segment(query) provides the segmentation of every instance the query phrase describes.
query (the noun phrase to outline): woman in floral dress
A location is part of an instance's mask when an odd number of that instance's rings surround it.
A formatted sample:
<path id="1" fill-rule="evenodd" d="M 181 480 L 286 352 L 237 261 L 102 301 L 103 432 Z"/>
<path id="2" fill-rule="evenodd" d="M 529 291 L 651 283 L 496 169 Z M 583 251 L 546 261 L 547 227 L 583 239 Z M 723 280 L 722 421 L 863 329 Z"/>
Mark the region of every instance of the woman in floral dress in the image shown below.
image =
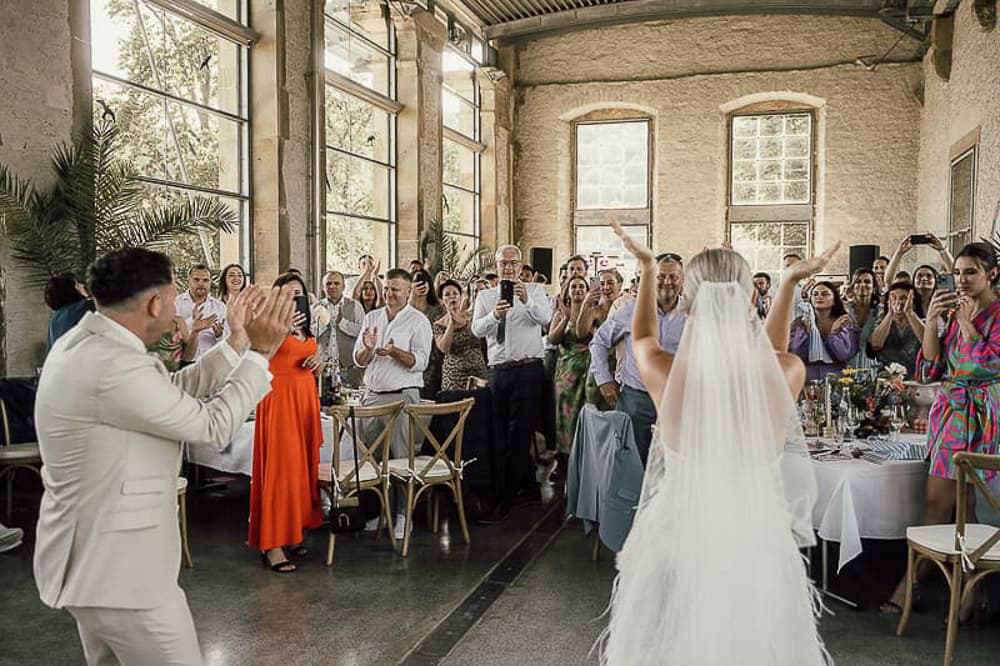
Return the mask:
<path id="1" fill-rule="evenodd" d="M 556 436 L 557 452 L 564 455 L 569 453 L 572 445 L 578 415 L 585 403 L 586 383 L 590 365 L 589 340 L 591 336 L 590 330 L 581 336 L 576 329 L 581 309 L 589 290 L 589 284 L 585 278 L 577 276 L 567 281 L 558 299 L 557 310 L 550 325 L 548 343 L 559 346 L 560 354 L 555 368 L 556 426 Z"/>
<path id="2" fill-rule="evenodd" d="M 439 288 L 440 299 L 447 312 L 432 324 L 436 348 L 443 354 L 441 391 L 455 391 L 466 390 L 469 378 L 487 379 L 487 367 L 481 351 L 479 338 L 472 334 L 470 325 L 472 312 L 465 302 L 461 285 L 452 279 L 444 279 Z"/>
<path id="3" fill-rule="evenodd" d="M 991 288 L 998 278 L 998 251 L 988 243 L 977 242 L 966 245 L 956 257 L 954 268 L 957 292 L 938 290 L 931 300 L 926 320 L 931 321 L 942 315 L 948 322 L 944 335 L 939 337 L 936 326 L 925 325 L 922 347 L 917 359 L 917 377 L 924 382 L 941 381 L 941 386 L 929 413 L 928 438 L 930 466 L 924 501 L 922 524 L 944 524 L 952 522 L 955 506 L 957 472 L 954 457 L 960 450 L 982 454 L 997 454 L 1000 435 L 1000 303 Z M 899 612 L 905 589 L 905 579 L 881 609 L 888 613 Z M 969 493 L 968 522 L 978 523 L 975 512 L 975 493 Z M 977 595 L 970 595 L 959 617 L 971 614 Z M 980 472 L 986 482 L 991 482 L 996 472 Z M 926 572 L 926 566 L 917 570 L 918 579 Z"/>
<path id="4" fill-rule="evenodd" d="M 582 305 L 577 325 L 577 331 L 584 333 L 589 337 L 613 314 L 612 308 L 620 297 L 623 283 L 623 279 L 616 269 L 602 270 L 599 274 L 599 284 L 597 289 L 589 293 Z M 586 385 L 586 402 L 594 405 L 604 412 L 613 408 L 600 392 L 593 374 L 588 373 Z M 617 347 L 609 351 L 608 358 L 608 367 L 610 372 L 615 373 L 617 362 Z"/>

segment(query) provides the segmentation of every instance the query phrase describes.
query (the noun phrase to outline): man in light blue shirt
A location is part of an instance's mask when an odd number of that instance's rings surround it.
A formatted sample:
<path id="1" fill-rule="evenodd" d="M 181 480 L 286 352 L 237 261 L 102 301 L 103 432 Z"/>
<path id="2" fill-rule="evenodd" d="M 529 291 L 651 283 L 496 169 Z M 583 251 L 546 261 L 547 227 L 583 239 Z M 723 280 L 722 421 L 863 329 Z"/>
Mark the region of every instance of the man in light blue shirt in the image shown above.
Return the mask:
<path id="1" fill-rule="evenodd" d="M 651 441 L 652 426 L 656 419 L 656 408 L 639 376 L 632 348 L 631 331 L 635 301 L 631 300 L 622 307 L 597 330 L 590 344 L 591 360 L 591 371 L 604 398 L 618 410 L 630 416 L 641 458 L 645 465 Z M 665 253 L 658 256 L 657 294 L 659 335 L 660 345 L 668 352 L 675 354 L 687 319 L 681 295 L 684 276 L 682 258 L 674 253 Z M 620 389 L 608 365 L 608 354 L 623 338 L 626 342 L 622 371 L 622 384 Z"/>

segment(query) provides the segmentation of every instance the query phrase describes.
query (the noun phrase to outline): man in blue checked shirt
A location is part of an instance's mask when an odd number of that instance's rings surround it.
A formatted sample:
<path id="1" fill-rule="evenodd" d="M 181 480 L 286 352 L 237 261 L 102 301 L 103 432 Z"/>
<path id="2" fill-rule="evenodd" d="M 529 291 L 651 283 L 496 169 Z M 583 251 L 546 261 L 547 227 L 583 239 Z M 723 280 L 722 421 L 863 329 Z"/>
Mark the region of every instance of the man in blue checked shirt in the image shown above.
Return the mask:
<path id="1" fill-rule="evenodd" d="M 604 398 L 618 410 L 630 416 L 638 448 L 644 465 L 647 458 L 652 436 L 652 426 L 656 419 L 656 408 L 639 376 L 632 349 L 631 330 L 635 301 L 631 300 L 601 325 L 590 342 L 591 370 Z M 686 321 L 686 314 L 681 295 L 684 277 L 682 257 L 673 253 L 663 253 L 658 256 L 657 295 L 660 345 L 669 352 L 676 353 Z M 622 371 L 622 383 L 620 388 L 608 366 L 608 353 L 624 338 L 626 342 Z"/>

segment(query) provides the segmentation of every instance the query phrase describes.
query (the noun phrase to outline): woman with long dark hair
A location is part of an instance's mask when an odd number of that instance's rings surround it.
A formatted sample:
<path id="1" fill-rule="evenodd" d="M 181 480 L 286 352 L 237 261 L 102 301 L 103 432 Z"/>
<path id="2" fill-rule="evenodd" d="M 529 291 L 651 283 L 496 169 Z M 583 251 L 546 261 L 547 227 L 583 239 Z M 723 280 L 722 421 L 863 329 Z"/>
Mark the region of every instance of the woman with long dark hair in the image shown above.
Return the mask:
<path id="1" fill-rule="evenodd" d="M 913 285 L 903 282 L 896 282 L 890 286 L 885 296 L 882 319 L 872 332 L 869 341 L 869 349 L 882 365 L 897 363 L 907 368 L 907 378 L 912 378 L 915 371 L 917 354 L 920 348 L 924 332 L 923 311 L 920 300 L 917 296 Z"/>
<path id="2" fill-rule="evenodd" d="M 789 351 L 799 356 L 806 365 L 807 381 L 822 379 L 829 373 L 838 373 L 845 368 L 849 360 L 857 354 L 859 347 L 859 330 L 847 312 L 834 283 L 823 281 L 815 284 L 811 290 L 808 312 L 796 318 L 792 325 Z"/>
<path id="3" fill-rule="evenodd" d="M 845 304 L 845 308 L 859 330 L 859 348 L 857 353 L 849 362 L 849 366 L 853 368 L 869 368 L 878 365 L 877 360 L 869 355 L 867 347 L 869 338 L 877 323 L 879 318 L 878 280 L 873 270 L 868 268 L 859 268 L 854 273 L 848 286 L 848 291 L 851 295 L 851 300 Z"/>
<path id="4" fill-rule="evenodd" d="M 370 280 L 365 280 L 358 286 L 357 291 L 361 305 L 366 313 L 383 306 L 382 296 L 378 291 L 376 283 Z"/>
<path id="5" fill-rule="evenodd" d="M 965 246 L 956 257 L 953 270 L 957 291 L 938 290 L 931 299 L 921 349 L 917 359 L 917 378 L 924 382 L 941 381 L 941 386 L 931 407 L 928 420 L 929 476 L 926 484 L 922 524 L 929 525 L 951 523 L 954 515 L 957 471 L 954 459 L 956 453 L 963 451 L 979 454 L 997 454 L 1000 437 L 1000 303 L 992 289 L 999 277 L 997 248 L 986 242 L 975 242 Z M 905 586 L 904 579 L 882 607 L 883 612 L 900 612 Z M 978 586 L 977 593 L 968 596 L 960 612 L 960 619 L 968 618 L 977 603 L 985 603 Z M 968 523 L 978 523 L 975 511 L 975 492 L 969 492 Z M 942 336 L 930 322 L 940 316 L 948 323 Z M 997 475 L 994 471 L 979 472 L 988 484 Z M 927 566 L 920 566 L 915 574 L 918 580 L 927 571 Z"/>
<path id="6" fill-rule="evenodd" d="M 246 272 L 240 264 L 234 263 L 228 265 L 223 268 L 220 274 L 218 286 L 218 297 L 223 303 L 227 303 L 229 299 L 242 291 L 247 287 L 248 283 Z"/>
<path id="7" fill-rule="evenodd" d="M 438 321 L 446 313 L 439 301 L 433 285 L 433 278 L 425 269 L 419 269 L 412 272 L 412 286 L 409 299 L 409 304 L 424 314 L 431 323 Z M 427 365 L 423 373 L 423 385 L 420 392 L 422 398 L 433 400 L 440 389 L 441 383 L 443 356 L 440 349 L 432 345 Z"/>
<path id="8" fill-rule="evenodd" d="M 318 486 L 319 449 L 323 441 L 316 378 L 322 368 L 316 342 L 311 333 L 308 318 L 297 313 L 292 330 L 268 364 L 272 379 L 271 391 L 257 406 L 256 414 L 250 500 L 250 517 L 248 545 L 259 550 L 265 565 L 280 573 L 291 573 L 297 568 L 288 557 L 304 557 L 307 553 L 302 543 L 306 530 L 318 528 L 323 522 Z M 275 281 L 274 287 L 292 284 L 295 297 L 309 294 L 305 284 L 297 275 L 286 272 Z"/>

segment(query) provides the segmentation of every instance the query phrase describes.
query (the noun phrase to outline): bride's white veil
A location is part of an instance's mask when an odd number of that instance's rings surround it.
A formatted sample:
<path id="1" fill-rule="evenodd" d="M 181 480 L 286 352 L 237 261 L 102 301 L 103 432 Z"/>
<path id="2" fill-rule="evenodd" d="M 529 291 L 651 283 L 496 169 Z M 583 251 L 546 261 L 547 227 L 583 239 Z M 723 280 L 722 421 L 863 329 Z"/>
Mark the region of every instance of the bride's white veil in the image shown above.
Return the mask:
<path id="1" fill-rule="evenodd" d="M 743 257 L 729 250 L 706 250 L 692 259 L 685 271 L 685 294 L 690 304 L 690 315 L 658 409 L 658 424 L 644 479 L 642 496 L 631 534 L 618 558 L 619 575 L 612 603 L 612 615 L 604 655 L 608 663 L 728 664 L 732 663 L 821 664 L 826 658 L 815 630 L 816 600 L 797 547 L 814 544 L 810 516 L 816 496 L 816 484 L 788 384 L 769 340 L 751 307 L 752 282 L 749 267 Z"/>

